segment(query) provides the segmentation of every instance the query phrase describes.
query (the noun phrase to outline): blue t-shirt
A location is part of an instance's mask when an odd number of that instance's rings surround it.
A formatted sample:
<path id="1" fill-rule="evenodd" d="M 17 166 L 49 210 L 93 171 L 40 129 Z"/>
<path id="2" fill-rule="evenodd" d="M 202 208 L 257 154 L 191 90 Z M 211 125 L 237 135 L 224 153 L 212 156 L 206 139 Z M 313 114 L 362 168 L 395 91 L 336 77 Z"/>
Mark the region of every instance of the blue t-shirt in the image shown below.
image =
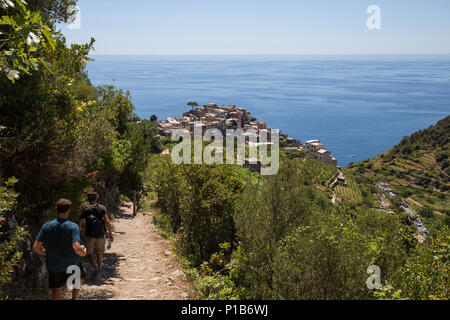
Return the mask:
<path id="1" fill-rule="evenodd" d="M 78 225 L 66 219 L 59 219 L 59 218 L 44 224 L 39 233 L 36 240 L 43 243 L 46 250 L 47 267 L 50 272 L 66 272 L 69 266 L 76 265 L 80 262 L 80 258 L 74 251 L 72 244 L 76 242 L 81 242 L 79 229 Z"/>

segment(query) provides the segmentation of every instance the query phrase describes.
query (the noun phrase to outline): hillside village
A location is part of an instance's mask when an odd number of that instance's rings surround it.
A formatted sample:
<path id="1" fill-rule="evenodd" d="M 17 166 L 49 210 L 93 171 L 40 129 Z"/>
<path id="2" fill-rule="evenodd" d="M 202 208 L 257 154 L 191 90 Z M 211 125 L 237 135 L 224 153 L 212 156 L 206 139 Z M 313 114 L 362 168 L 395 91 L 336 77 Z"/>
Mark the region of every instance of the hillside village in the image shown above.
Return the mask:
<path id="1" fill-rule="evenodd" d="M 250 112 L 243 108 L 238 108 L 234 105 L 220 107 L 217 104 L 211 103 L 202 107 L 198 107 L 184 113 L 182 117 L 176 116 L 167 118 L 166 120 L 158 122 L 159 135 L 162 137 L 167 137 L 171 136 L 172 132 L 177 129 L 186 129 L 193 133 L 196 125 L 200 126 L 203 134 L 208 129 L 218 129 L 224 134 L 227 129 L 242 129 L 244 130 L 253 129 L 257 131 L 267 129 L 266 123 L 258 121 L 251 116 Z"/>
<path id="2" fill-rule="evenodd" d="M 262 130 L 270 130 L 267 126 L 266 122 L 259 121 L 251 115 L 249 111 L 244 108 L 238 108 L 234 105 L 224 106 L 220 106 L 214 103 L 209 103 L 202 107 L 198 106 L 180 116 L 169 117 L 162 121 L 158 121 L 157 125 L 160 137 L 170 137 L 175 130 L 180 129 L 185 129 L 189 131 L 193 137 L 195 129 L 200 129 L 203 135 L 207 129 L 219 129 L 225 136 L 226 130 L 230 129 L 234 130 L 241 129 L 245 131 L 253 129 L 259 137 Z M 285 135 L 283 145 L 284 151 L 295 152 L 306 151 L 306 155 L 317 158 L 320 161 L 337 166 L 337 159 L 332 156 L 331 152 L 325 149 L 324 145 L 318 140 L 313 140 L 307 141 L 304 147 L 300 141 Z M 266 140 L 270 142 L 271 136 L 269 133 Z M 251 145 L 251 142 L 246 143 Z"/>

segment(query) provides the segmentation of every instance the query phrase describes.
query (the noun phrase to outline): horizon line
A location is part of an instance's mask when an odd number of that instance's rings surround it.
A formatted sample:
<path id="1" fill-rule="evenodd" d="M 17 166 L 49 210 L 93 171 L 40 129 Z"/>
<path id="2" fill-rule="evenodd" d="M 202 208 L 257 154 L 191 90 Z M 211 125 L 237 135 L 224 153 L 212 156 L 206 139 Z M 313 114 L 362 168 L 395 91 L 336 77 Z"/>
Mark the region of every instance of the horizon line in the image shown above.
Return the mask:
<path id="1" fill-rule="evenodd" d="M 234 54 L 177 54 L 148 54 L 144 53 L 140 54 L 106 53 L 108 54 L 100 53 L 101 54 L 93 53 L 88 55 L 105 56 L 370 56 L 393 55 L 417 55 L 450 55 L 450 52 L 447 53 L 291 53 L 284 53 L 268 54 L 264 53 Z"/>

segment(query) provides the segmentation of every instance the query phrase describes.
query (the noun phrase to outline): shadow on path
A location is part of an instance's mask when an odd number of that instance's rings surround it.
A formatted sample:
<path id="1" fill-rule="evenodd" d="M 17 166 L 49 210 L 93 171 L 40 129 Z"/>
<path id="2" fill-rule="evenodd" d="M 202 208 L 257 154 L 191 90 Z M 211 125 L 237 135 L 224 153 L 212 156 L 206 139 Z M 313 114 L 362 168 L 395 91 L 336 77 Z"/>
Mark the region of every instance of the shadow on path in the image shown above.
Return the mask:
<path id="1" fill-rule="evenodd" d="M 127 213 L 125 210 L 119 209 L 114 213 L 114 219 L 132 219 L 134 218 L 132 214 L 133 213 Z"/>

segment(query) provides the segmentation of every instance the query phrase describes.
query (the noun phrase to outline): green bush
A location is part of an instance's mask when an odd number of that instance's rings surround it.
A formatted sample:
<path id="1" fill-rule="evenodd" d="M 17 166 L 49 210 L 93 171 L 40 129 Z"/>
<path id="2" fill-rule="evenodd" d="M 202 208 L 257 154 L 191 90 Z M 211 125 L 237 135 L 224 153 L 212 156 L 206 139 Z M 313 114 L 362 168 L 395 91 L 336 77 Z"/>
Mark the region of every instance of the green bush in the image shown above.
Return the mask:
<path id="1" fill-rule="evenodd" d="M 181 226 L 181 216 L 180 205 L 183 189 L 183 182 L 180 168 L 171 162 L 170 157 L 160 157 L 158 156 L 153 158 L 147 171 L 145 179 L 148 185 L 152 186 L 157 196 L 157 204 L 163 214 L 169 217 L 169 218 L 173 233 L 177 233 Z"/>
<path id="2" fill-rule="evenodd" d="M 154 182 L 157 199 L 157 204 L 163 214 L 168 217 L 174 233 L 179 233 L 180 237 L 179 243 L 182 250 L 196 266 L 210 259 L 211 255 L 219 251 L 219 245 L 224 242 L 234 244 L 235 236 L 235 230 L 233 218 L 235 210 L 235 203 L 243 189 L 243 181 L 241 177 L 242 168 L 224 165 L 211 166 L 207 165 L 185 165 L 177 166 L 172 163 L 170 157 L 157 157 L 151 162 L 146 179 Z"/>
<path id="3" fill-rule="evenodd" d="M 367 288 L 363 285 L 367 278 L 366 269 L 369 265 L 368 251 L 363 241 L 352 225 L 334 217 L 330 216 L 326 219 L 320 218 L 312 222 L 310 226 L 297 228 L 279 244 L 274 257 L 274 263 L 272 298 L 278 299 L 301 300 L 318 299 L 322 300 L 357 299 L 364 299 L 369 297 Z"/>
<path id="4" fill-rule="evenodd" d="M 239 204 L 235 219 L 240 245 L 240 251 L 236 258 L 246 262 L 239 263 L 242 269 L 240 271 L 243 286 L 247 288 L 252 299 L 268 298 L 272 297 L 274 270 L 274 259 L 281 241 L 299 225 L 308 222 L 314 211 L 330 209 L 331 204 L 324 194 L 317 189 L 312 183 L 318 176 L 313 160 L 305 162 L 292 160 L 283 162 L 277 175 L 266 178 L 263 183 L 247 183 L 242 199 Z"/>
<path id="5" fill-rule="evenodd" d="M 396 276 L 391 283 L 392 288 L 396 290 L 401 298 L 405 299 L 422 300 L 448 300 L 450 297 L 449 289 L 450 279 L 450 249 L 449 245 L 450 241 L 449 231 L 446 227 L 435 233 L 428 243 L 419 245 L 410 253 L 405 263 L 399 270 Z"/>
<path id="6" fill-rule="evenodd" d="M 197 265 L 210 259 L 211 255 L 219 250 L 219 245 L 224 242 L 230 243 L 234 243 L 235 237 L 235 228 L 233 218 L 235 210 L 235 202 L 239 197 L 243 189 L 243 185 L 242 181 L 232 166 L 222 165 L 215 166 L 201 165 L 195 165 L 182 167 L 184 186 L 180 203 L 181 215 L 181 227 L 183 231 L 181 235 L 180 243 L 183 250 L 187 255 L 192 257 L 193 261 Z"/>
<path id="7" fill-rule="evenodd" d="M 12 189 L 18 180 L 12 178 L 7 180 L 4 184 L 0 185 L 0 300 L 6 297 L 6 293 L 3 291 L 4 287 L 10 283 L 12 279 L 12 274 L 18 266 L 23 254 L 20 249 L 20 245 L 28 234 L 24 228 L 18 226 L 10 229 L 7 222 L 15 217 L 11 213 L 11 211 L 15 205 L 18 194 Z"/>

